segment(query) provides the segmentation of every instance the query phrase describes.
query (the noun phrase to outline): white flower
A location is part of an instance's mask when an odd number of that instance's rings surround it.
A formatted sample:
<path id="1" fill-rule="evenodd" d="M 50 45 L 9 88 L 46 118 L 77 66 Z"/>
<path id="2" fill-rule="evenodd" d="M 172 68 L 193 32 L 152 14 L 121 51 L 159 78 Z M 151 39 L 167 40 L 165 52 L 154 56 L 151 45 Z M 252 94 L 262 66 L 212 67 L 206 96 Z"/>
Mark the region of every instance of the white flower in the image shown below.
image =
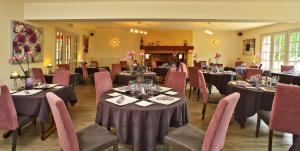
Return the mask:
<path id="1" fill-rule="evenodd" d="M 24 26 L 22 25 L 18 25 L 15 27 L 15 31 L 18 33 L 22 32 L 24 28 Z"/>

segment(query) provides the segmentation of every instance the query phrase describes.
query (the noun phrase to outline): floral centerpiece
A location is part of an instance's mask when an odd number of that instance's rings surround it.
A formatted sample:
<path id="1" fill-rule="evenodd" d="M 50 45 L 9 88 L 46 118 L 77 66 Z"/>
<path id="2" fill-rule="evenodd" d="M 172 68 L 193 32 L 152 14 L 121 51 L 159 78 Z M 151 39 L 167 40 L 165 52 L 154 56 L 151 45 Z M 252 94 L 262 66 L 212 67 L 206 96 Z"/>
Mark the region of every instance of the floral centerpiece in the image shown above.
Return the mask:
<path id="1" fill-rule="evenodd" d="M 131 50 L 127 52 L 127 59 L 131 59 L 129 60 L 134 61 L 135 53 L 135 51 L 133 50 Z"/>
<path id="2" fill-rule="evenodd" d="M 218 52 L 216 53 L 214 59 L 215 57 L 216 64 L 218 64 L 220 60 L 221 56 L 221 53 Z"/>
<path id="3" fill-rule="evenodd" d="M 29 64 L 30 62 L 34 62 L 34 56 L 32 52 L 30 51 L 29 51 L 24 54 L 16 54 L 9 58 L 9 63 L 13 64 L 17 64 L 19 65 L 21 69 L 24 74 L 24 76 L 22 77 L 27 78 L 30 76 L 29 69 L 30 69 Z M 27 70 L 25 70 L 23 66 L 21 65 L 25 62 L 27 65 Z"/>

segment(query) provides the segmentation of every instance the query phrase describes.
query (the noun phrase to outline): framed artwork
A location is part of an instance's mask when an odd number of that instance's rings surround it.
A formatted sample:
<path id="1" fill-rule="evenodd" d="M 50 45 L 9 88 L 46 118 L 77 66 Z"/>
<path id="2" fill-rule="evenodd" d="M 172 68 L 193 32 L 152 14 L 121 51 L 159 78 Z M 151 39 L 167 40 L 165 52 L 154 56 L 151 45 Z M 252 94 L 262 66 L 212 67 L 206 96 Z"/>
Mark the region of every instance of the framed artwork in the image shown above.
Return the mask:
<path id="1" fill-rule="evenodd" d="M 84 53 L 88 53 L 89 47 L 89 36 L 83 35 L 83 41 Z"/>
<path id="2" fill-rule="evenodd" d="M 12 33 L 12 39 L 11 56 L 17 56 L 22 57 L 29 53 L 31 53 L 33 57 L 28 61 L 31 62 L 42 62 L 43 60 L 43 32 L 41 28 L 38 28 L 32 25 L 27 24 L 19 21 L 12 20 L 12 30 L 11 35 Z"/>
<path id="3" fill-rule="evenodd" d="M 255 53 L 255 38 L 251 38 L 253 39 L 249 39 L 243 40 L 243 55 L 254 55 Z"/>

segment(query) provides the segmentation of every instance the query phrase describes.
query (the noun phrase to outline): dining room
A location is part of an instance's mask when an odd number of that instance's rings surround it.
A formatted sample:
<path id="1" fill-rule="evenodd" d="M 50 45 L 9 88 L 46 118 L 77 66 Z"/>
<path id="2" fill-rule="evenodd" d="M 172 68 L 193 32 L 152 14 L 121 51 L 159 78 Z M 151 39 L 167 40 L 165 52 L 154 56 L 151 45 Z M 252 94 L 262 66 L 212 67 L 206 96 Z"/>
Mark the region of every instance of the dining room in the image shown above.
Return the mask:
<path id="1" fill-rule="evenodd" d="M 299 117 L 300 81 L 300 3 L 295 0 L 280 1 L 276 0 L 260 1 L 216 0 L 212 2 L 205 0 L 194 1 L 168 0 L 164 1 L 94 0 L 83 1 L 77 0 L 4 0 L 0 2 L 1 48 L 0 101 L 0 151 L 31 151 L 58 150 L 71 151 L 118 150 L 122 151 L 189 150 L 215 151 L 219 150 L 232 151 L 284 151 L 300 151 L 300 121 Z"/>

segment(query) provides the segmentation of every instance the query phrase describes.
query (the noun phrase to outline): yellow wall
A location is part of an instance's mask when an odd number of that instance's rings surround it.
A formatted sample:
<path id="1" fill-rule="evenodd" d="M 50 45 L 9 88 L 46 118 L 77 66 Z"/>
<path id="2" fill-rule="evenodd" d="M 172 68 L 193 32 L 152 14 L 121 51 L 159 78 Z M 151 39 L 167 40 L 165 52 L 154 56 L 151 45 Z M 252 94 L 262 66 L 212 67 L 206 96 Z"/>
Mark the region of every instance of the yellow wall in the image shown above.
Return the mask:
<path id="1" fill-rule="evenodd" d="M 4 2 L 4 0 L 1 0 L 0 11 L 0 34 L 1 32 L 0 39 L 0 53 L 1 51 L 0 60 L 1 60 L 0 67 L 1 71 L 0 78 L 0 84 L 6 84 L 11 87 L 13 82 L 14 81 L 9 79 L 11 72 L 16 71 L 22 74 L 20 67 L 17 65 L 12 65 L 7 62 L 10 56 L 11 44 L 11 20 L 23 21 L 24 7 L 24 1 L 20 0 L 10 0 L 10 2 Z M 48 63 L 54 64 L 55 37 L 55 31 L 56 25 L 52 23 L 48 23 L 32 22 L 24 21 L 30 24 L 43 28 L 44 35 L 43 44 L 43 51 L 44 61 L 39 63 L 34 63 L 30 64 L 30 67 L 40 67 L 44 69 Z M 76 30 L 68 28 L 62 25 L 60 28 L 75 31 L 80 34 L 84 31 L 76 29 Z M 82 48 L 81 43 L 78 47 Z"/>
<path id="2" fill-rule="evenodd" d="M 280 32 L 288 31 L 298 29 L 300 30 L 300 24 L 295 24 L 292 23 L 288 24 L 276 24 L 259 28 L 254 29 L 250 30 L 243 31 L 243 36 L 241 36 L 241 39 L 239 45 L 241 51 L 243 48 L 243 40 L 246 39 L 255 38 L 256 40 L 255 48 L 256 54 L 259 54 L 261 49 L 261 35 L 269 33 L 273 33 Z M 247 64 L 251 64 L 252 61 L 257 60 L 258 60 L 257 56 L 253 55 L 249 56 L 243 55 L 241 56 L 241 60 L 245 61 Z"/>
<path id="3" fill-rule="evenodd" d="M 209 35 L 204 33 L 203 30 L 194 30 L 193 35 L 193 41 L 195 49 L 193 55 L 197 54 L 198 57 L 197 61 L 207 61 L 207 63 L 211 57 L 211 59 L 212 63 L 215 63 L 214 57 L 216 52 L 220 52 L 222 56 L 221 55 L 220 63 L 224 64 L 224 66 L 233 66 L 235 61 L 238 57 L 240 57 L 241 53 L 239 45 L 240 39 L 236 32 L 224 31 L 213 31 L 215 35 Z M 217 41 L 216 45 L 213 44 L 212 41 Z"/>
<path id="4" fill-rule="evenodd" d="M 187 40 L 189 45 L 192 45 L 193 39 L 193 31 L 185 30 L 146 30 L 148 31 L 148 35 L 143 35 L 144 45 L 148 45 L 149 42 L 153 42 L 155 46 L 158 40 L 160 44 L 160 46 L 183 46 L 184 44 L 184 40 Z"/>
<path id="5" fill-rule="evenodd" d="M 140 45 L 140 36 L 135 34 L 130 33 L 129 30 L 108 29 L 102 28 L 103 29 L 98 29 L 94 30 L 94 36 L 90 37 L 90 49 L 88 53 L 87 55 L 86 53 L 86 61 L 89 62 L 92 60 L 96 60 L 99 62 L 100 66 L 111 66 L 111 64 L 115 63 L 119 63 L 120 60 L 124 60 L 124 59 L 127 55 L 127 51 L 132 50 L 136 51 L 136 55 L 137 59 L 139 59 Z M 118 41 L 118 45 L 117 46 L 113 46 L 111 42 L 114 40 Z"/>

